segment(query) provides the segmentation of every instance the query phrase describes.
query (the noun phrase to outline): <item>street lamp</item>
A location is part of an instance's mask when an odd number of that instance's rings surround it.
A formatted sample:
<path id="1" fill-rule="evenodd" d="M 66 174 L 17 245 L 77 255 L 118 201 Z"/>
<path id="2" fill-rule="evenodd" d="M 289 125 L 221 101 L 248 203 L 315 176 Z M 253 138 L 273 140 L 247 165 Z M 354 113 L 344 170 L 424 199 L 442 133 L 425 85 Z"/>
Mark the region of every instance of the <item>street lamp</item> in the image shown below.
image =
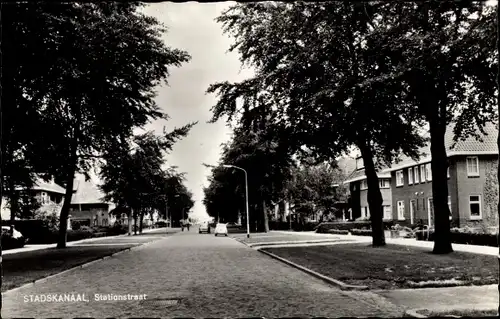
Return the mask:
<path id="1" fill-rule="evenodd" d="M 245 191 L 246 197 L 245 195 L 246 201 L 246 207 L 247 225 L 247 238 L 250 238 L 249 216 L 249 212 L 248 195 L 248 189 L 247 174 L 246 170 L 240 167 L 232 165 L 222 165 L 222 167 L 229 168 L 233 168 L 238 169 L 243 171 L 245 175 Z"/>

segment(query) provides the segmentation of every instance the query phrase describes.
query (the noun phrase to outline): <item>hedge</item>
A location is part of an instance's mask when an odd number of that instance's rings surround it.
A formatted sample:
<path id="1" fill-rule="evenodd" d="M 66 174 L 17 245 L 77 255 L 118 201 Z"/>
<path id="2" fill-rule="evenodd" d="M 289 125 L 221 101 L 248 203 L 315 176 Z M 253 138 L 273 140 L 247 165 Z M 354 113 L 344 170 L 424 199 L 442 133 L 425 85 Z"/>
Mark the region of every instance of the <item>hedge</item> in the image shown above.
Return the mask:
<path id="1" fill-rule="evenodd" d="M 352 235 L 363 236 L 372 236 L 372 231 L 368 229 L 354 229 L 350 230 L 350 232 Z"/>
<path id="2" fill-rule="evenodd" d="M 496 234 L 469 233 L 462 232 L 458 231 L 450 231 L 451 238 L 451 242 L 458 244 L 464 244 L 485 246 L 498 247 L 498 238 Z M 417 240 L 427 240 L 427 231 L 422 231 L 420 230 L 415 232 Z M 432 229 L 429 233 L 428 241 L 434 241 L 434 232 Z"/>
<path id="3" fill-rule="evenodd" d="M 319 224 L 316 231 L 318 233 L 328 233 L 330 229 L 344 230 L 361 229 L 371 229 L 371 221 L 358 221 L 356 222 L 327 222 Z M 395 223 L 392 221 L 383 221 L 385 229 L 389 229 Z"/>
<path id="4" fill-rule="evenodd" d="M 311 222 L 299 223 L 292 221 L 292 230 L 295 231 L 315 231 L 319 224 L 318 222 Z M 269 221 L 269 229 L 272 230 L 290 230 L 290 222 Z"/>
<path id="5" fill-rule="evenodd" d="M 327 231 L 329 232 L 327 233 L 335 234 L 348 235 L 349 233 L 349 231 L 347 230 L 331 229 Z"/>

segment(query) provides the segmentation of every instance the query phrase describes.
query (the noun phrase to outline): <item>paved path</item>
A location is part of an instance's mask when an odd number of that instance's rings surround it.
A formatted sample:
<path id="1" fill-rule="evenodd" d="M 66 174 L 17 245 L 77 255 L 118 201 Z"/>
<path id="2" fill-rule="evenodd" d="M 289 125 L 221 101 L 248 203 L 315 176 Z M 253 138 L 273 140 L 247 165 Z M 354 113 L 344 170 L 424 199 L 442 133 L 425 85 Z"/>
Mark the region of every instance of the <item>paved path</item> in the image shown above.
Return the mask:
<path id="1" fill-rule="evenodd" d="M 2 255 L 8 255 L 26 252 L 31 251 L 36 251 L 49 248 L 54 248 L 58 245 L 54 243 L 55 244 L 41 244 L 25 245 L 24 247 L 5 250 L 2 250 Z M 122 235 L 102 237 L 78 240 L 78 241 L 67 242 L 67 247 L 73 246 L 77 246 L 83 244 L 91 243 L 95 241 L 100 242 L 116 238 L 128 237 L 133 238 L 134 235 L 130 236 L 126 234 Z M 173 228 L 156 228 L 152 229 L 144 229 L 140 236 L 144 236 L 146 234 L 151 233 L 172 232 L 176 232 L 181 229 Z"/>
<path id="2" fill-rule="evenodd" d="M 21 317 L 129 317 L 133 316 L 148 317 L 288 317 L 292 316 L 311 317 L 365 317 L 370 316 L 397 317 L 402 315 L 402 309 L 387 302 L 381 297 L 373 293 L 343 292 L 291 267 L 285 265 L 230 238 L 197 233 L 197 229 L 192 229 L 118 255 L 69 272 L 32 286 L 5 293 L 2 314 L 4 318 Z M 24 302 L 30 295 L 67 293 L 86 293 L 91 302 L 75 302 L 48 303 Z M 93 301 L 94 294 L 147 294 L 147 301 Z M 179 300 L 177 305 L 167 300 L 159 301 L 166 298 Z"/>
<path id="3" fill-rule="evenodd" d="M 340 239 L 347 239 L 362 242 L 371 242 L 372 238 L 368 236 L 338 235 L 339 234 L 326 234 L 311 232 L 275 231 L 268 232 L 269 236 L 278 236 L 287 235 L 294 238 L 313 237 L 311 236 L 322 238 L 334 237 Z M 499 254 L 499 249 L 496 247 L 474 245 L 458 244 L 452 244 L 454 251 L 468 252 L 472 253 L 496 256 Z M 414 239 L 396 238 L 386 238 L 386 244 L 392 244 L 419 247 L 432 249 L 435 242 L 423 241 L 418 241 Z"/>

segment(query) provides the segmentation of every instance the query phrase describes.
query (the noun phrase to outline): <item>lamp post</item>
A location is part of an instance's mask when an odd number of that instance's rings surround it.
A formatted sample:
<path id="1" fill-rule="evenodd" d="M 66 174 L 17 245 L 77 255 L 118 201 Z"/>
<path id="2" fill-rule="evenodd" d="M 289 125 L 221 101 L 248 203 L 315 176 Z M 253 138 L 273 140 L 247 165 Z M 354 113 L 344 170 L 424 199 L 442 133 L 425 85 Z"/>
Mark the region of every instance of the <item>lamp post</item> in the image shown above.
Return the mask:
<path id="1" fill-rule="evenodd" d="M 233 168 L 238 169 L 243 171 L 245 176 L 245 192 L 246 206 L 247 226 L 247 238 L 250 238 L 250 234 L 249 217 L 249 212 L 248 193 L 248 187 L 247 174 L 246 170 L 240 167 L 232 165 L 222 165 L 223 167 L 228 168 Z"/>

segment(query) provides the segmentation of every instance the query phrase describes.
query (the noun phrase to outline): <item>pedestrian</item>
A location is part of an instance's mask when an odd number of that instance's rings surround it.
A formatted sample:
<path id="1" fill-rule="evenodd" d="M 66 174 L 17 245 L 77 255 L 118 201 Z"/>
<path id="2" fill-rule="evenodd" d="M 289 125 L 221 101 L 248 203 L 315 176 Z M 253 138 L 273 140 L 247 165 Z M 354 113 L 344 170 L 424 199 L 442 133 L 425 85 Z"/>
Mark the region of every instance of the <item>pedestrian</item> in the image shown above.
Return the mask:
<path id="1" fill-rule="evenodd" d="M 181 230 L 184 231 L 184 222 L 182 219 L 180 222 L 181 226 Z"/>
<path id="2" fill-rule="evenodd" d="M 186 224 L 187 228 L 187 231 L 189 231 L 190 225 L 189 220 Z"/>

